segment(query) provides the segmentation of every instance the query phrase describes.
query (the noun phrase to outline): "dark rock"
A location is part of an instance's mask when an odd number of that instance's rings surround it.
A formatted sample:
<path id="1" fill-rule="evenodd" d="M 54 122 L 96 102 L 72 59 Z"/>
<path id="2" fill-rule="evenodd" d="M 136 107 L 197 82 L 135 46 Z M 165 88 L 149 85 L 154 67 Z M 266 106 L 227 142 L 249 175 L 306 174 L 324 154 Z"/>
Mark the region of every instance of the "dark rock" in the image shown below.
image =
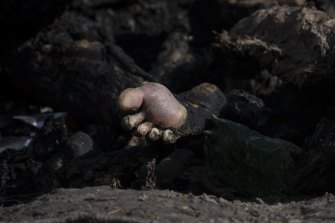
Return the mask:
<path id="1" fill-rule="evenodd" d="M 206 137 L 206 147 L 207 161 L 215 175 L 224 182 L 237 188 L 239 192 L 254 196 L 267 196 L 272 194 L 289 193 L 293 190 L 290 187 L 290 179 L 293 174 L 292 170 L 295 166 L 293 157 L 302 152 L 299 147 L 287 141 L 273 138 L 267 137 L 240 124 L 223 119 L 212 119 L 214 129 L 209 131 Z"/>
<path id="2" fill-rule="evenodd" d="M 270 108 L 266 107 L 262 99 L 258 98 L 258 97 L 247 92 L 242 90 L 233 90 L 227 94 L 227 103 L 222 112 L 221 116 L 227 119 L 241 123 L 250 127 L 258 129 L 262 126 L 267 125 L 272 118 L 273 114 Z"/>
<path id="3" fill-rule="evenodd" d="M 322 119 L 315 128 L 315 132 L 311 136 L 307 138 L 305 142 L 304 147 L 306 151 L 302 156 L 299 161 L 299 170 L 297 175 L 294 181 L 296 187 L 299 192 L 308 193 L 322 193 L 325 191 L 334 192 L 335 181 L 334 180 L 334 171 L 335 167 L 334 163 L 335 159 L 335 124 L 334 120 L 326 119 Z"/>
<path id="4" fill-rule="evenodd" d="M 248 17 L 240 21 L 228 32 L 224 32 L 218 35 L 218 40 L 217 47 L 228 53 L 232 53 L 244 57 L 257 59 L 260 69 L 269 69 L 271 74 L 279 76 L 282 80 L 301 86 L 305 84 L 314 84 L 318 81 L 326 79 L 333 81 L 331 74 L 335 71 L 330 62 L 333 57 L 334 37 L 333 20 L 325 13 L 314 8 L 280 7 L 273 7 L 272 9 L 260 10 Z"/>
<path id="5" fill-rule="evenodd" d="M 72 151 L 74 159 L 75 158 L 77 158 L 86 154 L 93 150 L 93 147 L 94 143 L 91 137 L 85 133 L 80 131 L 71 136 L 68 140 L 66 144 L 69 146 Z"/>
<path id="6" fill-rule="evenodd" d="M 173 180 L 177 178 L 186 168 L 187 162 L 191 159 L 189 158 L 193 155 L 193 151 L 183 149 L 179 149 L 174 151 L 169 155 L 158 163 L 156 170 L 156 172 L 157 180 L 160 185 L 172 185 Z"/>
<path id="7" fill-rule="evenodd" d="M 125 69 L 123 69 L 124 65 L 117 61 L 120 57 L 125 58 L 119 49 L 116 56 L 112 56 L 114 51 L 110 47 L 113 42 L 113 34 L 108 28 L 108 19 L 103 21 L 107 23 L 102 23 L 98 20 L 89 18 L 78 13 L 72 12 L 67 12 L 46 29 L 40 32 L 33 38 L 21 46 L 10 60 L 8 68 L 9 73 L 12 79 L 19 82 L 20 87 L 25 90 L 31 95 L 42 101 L 49 103 L 58 107 L 62 107 L 85 123 L 93 122 L 91 120 L 103 119 L 109 122 L 114 122 L 116 112 L 115 100 L 120 92 L 125 88 L 138 85 L 142 79 L 131 74 Z M 15 66 L 19 62 L 22 66 Z M 129 64 L 131 60 L 124 63 Z"/>
<path id="8" fill-rule="evenodd" d="M 39 139 L 35 141 L 31 151 L 29 151 L 33 158 L 37 160 L 44 161 L 48 159 L 60 150 L 66 148 L 66 143 L 69 137 L 70 131 L 67 127 L 64 116 L 63 118 L 53 119 L 47 119 L 44 126 L 40 132 Z"/>

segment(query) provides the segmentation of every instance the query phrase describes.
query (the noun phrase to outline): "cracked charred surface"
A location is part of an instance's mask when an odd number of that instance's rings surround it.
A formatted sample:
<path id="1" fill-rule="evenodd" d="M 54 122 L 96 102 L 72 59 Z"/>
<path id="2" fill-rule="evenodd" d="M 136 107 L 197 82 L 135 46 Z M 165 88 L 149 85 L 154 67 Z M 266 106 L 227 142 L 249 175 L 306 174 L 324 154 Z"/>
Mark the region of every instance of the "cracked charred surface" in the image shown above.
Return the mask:
<path id="1" fill-rule="evenodd" d="M 107 18 L 102 24 L 97 21 L 93 21 L 82 15 L 73 13 L 66 13 L 46 30 L 38 33 L 36 37 L 28 41 L 16 50 L 13 57 L 8 63 L 9 65 L 10 76 L 17 83 L 21 83 L 21 87 L 37 98 L 50 102 L 56 106 L 64 108 L 71 113 L 83 119 L 87 122 L 102 119 L 106 121 L 113 122 L 115 118 L 112 116 L 116 114 L 116 105 L 115 100 L 121 91 L 128 87 L 134 87 L 140 84 L 144 80 L 135 74 L 137 72 L 130 72 L 120 61 L 120 56 L 113 53 L 118 50 L 125 55 L 119 48 L 112 48 L 108 47 L 113 44 L 113 35 L 110 30 L 103 28 L 111 25 Z M 129 63 L 131 63 L 131 59 L 125 56 Z M 86 24 L 82 26 L 78 26 L 78 24 Z M 21 66 L 15 66 L 18 62 Z"/>
<path id="2" fill-rule="evenodd" d="M 243 19 L 239 22 L 228 32 L 223 32 L 217 36 L 217 42 L 216 46 L 224 52 L 248 58 L 255 58 L 258 62 L 261 69 L 269 69 L 273 75 L 277 75 L 282 79 L 287 82 L 296 84 L 300 86 L 306 84 L 326 79 L 331 79 L 330 75 L 334 70 L 330 62 L 334 56 L 335 21 L 324 12 L 311 8 L 304 7 L 300 8 L 283 6 L 264 10 L 260 10 L 249 17 Z"/>

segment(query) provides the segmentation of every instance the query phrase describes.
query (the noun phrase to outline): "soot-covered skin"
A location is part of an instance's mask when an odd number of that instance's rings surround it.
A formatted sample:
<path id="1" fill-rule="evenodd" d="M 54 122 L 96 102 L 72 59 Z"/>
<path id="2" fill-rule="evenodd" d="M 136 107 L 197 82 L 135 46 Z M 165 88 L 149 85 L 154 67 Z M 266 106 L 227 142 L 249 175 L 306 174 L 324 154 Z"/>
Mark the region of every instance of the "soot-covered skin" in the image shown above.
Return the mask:
<path id="1" fill-rule="evenodd" d="M 135 111 L 135 114 L 128 115 L 123 118 L 121 122 L 123 127 L 127 130 L 135 130 L 133 135 L 146 136 L 151 140 L 156 141 L 160 139 L 167 143 L 174 143 L 182 136 L 199 134 L 204 128 L 206 119 L 210 118 L 214 115 L 218 115 L 226 102 L 224 94 L 214 85 L 206 83 L 201 84 L 186 92 L 175 96 L 164 86 L 158 83 L 150 82 L 146 82 L 142 86 L 135 88 L 129 88 L 124 90 L 120 95 L 118 101 L 119 109 L 123 112 L 130 112 Z"/>

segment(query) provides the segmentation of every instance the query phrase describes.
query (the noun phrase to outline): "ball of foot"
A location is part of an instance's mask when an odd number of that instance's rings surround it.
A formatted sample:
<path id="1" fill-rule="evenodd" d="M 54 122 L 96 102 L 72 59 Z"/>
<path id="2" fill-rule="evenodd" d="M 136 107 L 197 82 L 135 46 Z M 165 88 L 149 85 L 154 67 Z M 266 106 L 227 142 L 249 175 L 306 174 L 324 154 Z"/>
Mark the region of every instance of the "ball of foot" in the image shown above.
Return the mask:
<path id="1" fill-rule="evenodd" d="M 118 100 L 118 104 L 121 111 L 125 112 L 134 111 L 138 111 L 138 113 L 124 117 L 121 122 L 124 128 L 130 130 L 136 128 L 137 133 L 143 136 L 148 135 L 151 140 L 158 140 L 162 138 L 165 142 L 172 143 L 178 139 L 171 129 L 178 129 L 185 123 L 187 116 L 187 111 L 185 107 L 181 105 L 171 92 L 164 86 L 160 84 L 151 82 L 148 82 L 137 88 L 128 88 L 121 93 Z"/>

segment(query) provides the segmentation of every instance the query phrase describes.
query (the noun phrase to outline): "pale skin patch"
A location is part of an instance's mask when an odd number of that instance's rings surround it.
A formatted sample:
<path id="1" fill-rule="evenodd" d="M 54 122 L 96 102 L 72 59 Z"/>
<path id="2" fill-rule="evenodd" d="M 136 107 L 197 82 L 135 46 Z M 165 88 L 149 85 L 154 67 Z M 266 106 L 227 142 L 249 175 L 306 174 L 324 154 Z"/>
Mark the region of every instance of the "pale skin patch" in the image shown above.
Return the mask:
<path id="1" fill-rule="evenodd" d="M 167 143 L 172 143 L 176 142 L 178 138 L 171 129 L 178 129 L 185 123 L 187 116 L 187 111 L 185 107 L 179 103 L 179 102 L 167 88 L 160 84 L 152 82 L 145 82 L 141 87 L 125 89 L 120 95 L 118 101 L 119 109 L 124 112 L 133 111 L 139 111 L 138 113 L 124 117 L 121 122 L 122 126 L 127 130 L 136 129 L 136 135 L 146 136 L 153 141 L 162 140 Z"/>
<path id="2" fill-rule="evenodd" d="M 134 111 L 140 108 L 140 107 L 143 102 L 144 95 L 143 94 L 142 90 L 138 88 L 128 88 L 121 93 L 118 100 L 119 103 L 118 104 L 120 110 L 124 112 L 129 111 Z"/>

